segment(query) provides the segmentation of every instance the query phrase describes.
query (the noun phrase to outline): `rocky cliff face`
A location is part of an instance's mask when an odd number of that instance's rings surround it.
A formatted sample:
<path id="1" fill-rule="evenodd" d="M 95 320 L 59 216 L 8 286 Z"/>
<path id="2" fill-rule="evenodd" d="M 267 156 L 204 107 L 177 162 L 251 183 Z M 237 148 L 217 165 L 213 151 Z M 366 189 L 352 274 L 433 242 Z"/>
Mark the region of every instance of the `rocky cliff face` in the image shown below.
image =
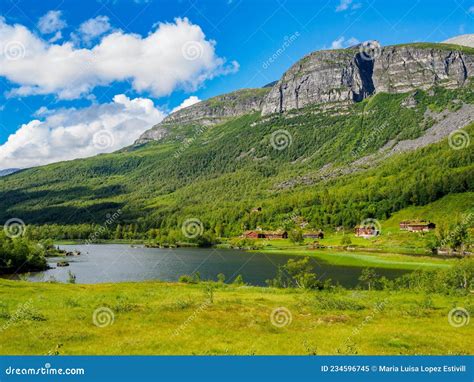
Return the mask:
<path id="1" fill-rule="evenodd" d="M 468 78 L 474 76 L 474 55 L 470 52 L 449 49 L 445 46 L 434 44 L 410 44 L 412 45 L 385 47 L 369 52 L 365 52 L 356 47 L 345 50 L 315 52 L 305 57 L 289 69 L 272 89 L 264 101 L 262 108 L 263 115 L 297 109 L 314 103 L 325 103 L 358 102 L 371 95 L 379 92 L 402 93 L 421 88 L 425 89 L 438 85 L 452 88 L 462 86 Z"/>
<path id="2" fill-rule="evenodd" d="M 272 89 L 266 98 L 262 108 L 263 115 L 300 108 L 314 103 L 349 102 L 362 99 L 373 93 L 373 85 L 370 79 L 373 65 L 360 59 L 352 50 L 339 50 L 337 51 L 320 51 L 312 53 L 305 57 L 290 68 Z"/>
<path id="3" fill-rule="evenodd" d="M 141 144 L 153 140 L 161 140 L 167 136 L 170 129 L 177 125 L 203 125 L 207 126 L 221 123 L 228 119 L 261 110 L 263 100 L 272 88 L 262 88 L 260 89 L 245 89 L 215 97 L 205 101 L 200 102 L 171 114 L 160 123 L 156 125 L 142 135 L 134 144 Z"/>
<path id="4" fill-rule="evenodd" d="M 146 132 L 137 140 L 136 144 L 146 143 L 151 140 L 160 140 L 166 137 L 174 125 L 214 125 L 230 118 L 261 110 L 263 115 L 288 111 L 319 103 L 334 106 L 360 101 L 374 94 L 382 92 L 393 93 L 403 93 L 438 86 L 453 88 L 462 86 L 469 78 L 474 76 L 474 49 L 455 45 L 418 43 L 381 48 L 377 43 L 370 48 L 358 46 L 343 50 L 317 51 L 306 56 L 291 67 L 278 82 L 262 89 L 246 89 L 215 97 L 183 109 L 170 115 L 159 124 Z"/>

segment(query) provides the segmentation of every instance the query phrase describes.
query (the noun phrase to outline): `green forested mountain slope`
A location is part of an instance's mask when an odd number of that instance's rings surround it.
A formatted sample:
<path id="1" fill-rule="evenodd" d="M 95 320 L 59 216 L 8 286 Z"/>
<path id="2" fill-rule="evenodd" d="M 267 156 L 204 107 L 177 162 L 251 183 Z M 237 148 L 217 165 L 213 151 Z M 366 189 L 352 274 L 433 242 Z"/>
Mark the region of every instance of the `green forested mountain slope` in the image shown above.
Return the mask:
<path id="1" fill-rule="evenodd" d="M 276 228 L 291 222 L 291 216 L 301 215 L 314 226 L 352 226 L 367 217 L 386 218 L 396 211 L 412 205 L 422 205 L 436 200 L 447 194 L 474 191 L 474 173 L 472 144 L 460 150 L 451 149 L 446 140 L 415 151 L 389 157 L 377 162 L 370 158 L 354 168 L 347 166 L 360 158 L 376 153 L 387 143 L 419 137 L 434 123 L 432 115 L 445 110 L 457 111 L 463 104 L 474 104 L 473 83 L 456 90 L 437 89 L 407 94 L 378 94 L 359 103 L 325 111 L 316 105 L 287 113 L 261 117 L 258 113 L 248 114 L 208 128 L 191 124 L 180 126 L 162 141 L 127 148 L 116 153 L 29 169 L 0 179 L 0 221 L 13 217 L 24 219 L 26 224 L 61 224 L 102 223 L 108 214 L 121 209 L 121 224 L 136 224 L 139 231 L 157 228 L 176 229 L 187 217 L 199 218 L 207 228 L 225 235 L 236 235 L 246 228 L 263 227 Z M 279 134 L 285 149 L 275 149 L 274 132 Z M 256 206 L 264 207 L 261 213 L 253 214 L 249 211 Z M 407 98 L 414 98 L 416 106 L 406 107 Z M 466 131 L 472 136 L 472 124 Z"/>

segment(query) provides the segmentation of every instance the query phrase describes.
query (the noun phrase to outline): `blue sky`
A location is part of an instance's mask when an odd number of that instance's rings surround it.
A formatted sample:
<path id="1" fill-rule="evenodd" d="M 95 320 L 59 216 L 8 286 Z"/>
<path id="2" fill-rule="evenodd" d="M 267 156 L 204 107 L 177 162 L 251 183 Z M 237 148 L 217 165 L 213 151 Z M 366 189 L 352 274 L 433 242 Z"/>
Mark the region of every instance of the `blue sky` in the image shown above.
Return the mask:
<path id="1" fill-rule="evenodd" d="M 54 146 L 42 151 L 37 145 L 26 150 L 29 140 L 42 139 L 46 145 L 59 134 L 62 124 L 67 123 L 78 132 L 81 118 L 88 120 L 89 133 L 95 130 L 96 118 L 109 127 L 114 115 L 121 115 L 120 124 L 125 125 L 130 118 L 141 119 L 136 125 L 129 124 L 127 128 L 141 131 L 192 96 L 202 99 L 244 87 L 259 87 L 278 78 L 294 62 L 311 51 L 334 47 L 344 47 L 354 41 L 377 39 L 384 45 L 416 41 L 438 42 L 459 34 L 474 33 L 474 0 L 403 0 L 393 1 L 371 0 L 294 0 L 217 0 L 211 1 L 107 0 L 55 1 L 15 0 L 0 0 L 0 12 L 5 33 L 0 32 L 0 42 L 3 52 L 19 41 L 25 58 L 10 60 L 4 71 L 0 66 L 0 162 L 0 169 L 16 165 L 21 167 L 94 154 L 98 151 L 85 149 L 87 139 L 81 143 L 85 148 L 76 154 L 72 154 L 77 136 L 69 134 L 62 140 L 71 142 L 62 146 L 63 156 L 49 158 L 48 150 L 54 150 Z M 107 51 L 77 83 L 68 83 L 68 74 L 55 67 L 55 47 L 70 43 L 75 54 L 80 58 L 82 49 L 97 56 L 101 40 L 113 33 L 120 33 L 121 39 L 107 45 Z M 161 29 L 164 39 L 170 39 L 170 44 L 178 44 L 179 34 L 197 41 L 202 59 L 191 62 L 185 60 L 183 68 L 166 52 L 158 54 L 142 52 L 153 47 L 145 38 Z M 131 139 L 125 127 L 107 149 L 111 151 Z M 18 131 L 22 124 L 29 124 L 12 148 L 2 147 L 10 135 Z M 268 60 L 289 37 L 292 41 L 281 56 L 269 64 Z M 130 69 L 115 68 L 111 55 L 119 62 L 123 54 L 129 62 Z M 31 158 L 23 162 L 15 159 L 26 154 L 48 158 L 35 162 Z M 87 67 L 88 61 L 73 60 L 78 72 Z M 131 45 L 118 46 L 130 36 L 136 36 Z M 144 55 L 135 64 L 134 49 Z M 49 130 L 48 134 L 35 131 L 38 126 Z M 168 23 L 171 28 L 161 28 L 160 23 Z M 153 102 L 153 111 L 145 100 Z M 83 26 L 89 19 L 95 22 Z M 22 143 L 23 151 L 17 148 Z"/>

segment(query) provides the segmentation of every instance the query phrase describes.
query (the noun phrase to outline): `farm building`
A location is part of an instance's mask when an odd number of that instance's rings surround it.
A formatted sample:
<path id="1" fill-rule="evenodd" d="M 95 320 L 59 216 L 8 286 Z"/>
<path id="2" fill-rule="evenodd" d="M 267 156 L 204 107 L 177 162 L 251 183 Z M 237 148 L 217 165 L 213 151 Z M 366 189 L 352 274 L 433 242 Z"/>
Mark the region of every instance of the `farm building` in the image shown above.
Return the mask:
<path id="1" fill-rule="evenodd" d="M 324 238 L 324 232 L 321 230 L 317 231 L 303 233 L 303 237 L 305 238 L 322 239 Z"/>
<path id="2" fill-rule="evenodd" d="M 434 223 L 426 221 L 401 221 L 399 225 L 401 230 L 404 230 L 412 232 L 427 232 L 435 228 L 436 226 Z"/>
<path id="3" fill-rule="evenodd" d="M 278 230 L 274 231 L 266 231 L 264 232 L 265 238 L 270 239 L 284 239 L 288 238 L 288 234 L 286 231 L 282 230 Z"/>
<path id="4" fill-rule="evenodd" d="M 253 230 L 244 232 L 242 236 L 246 238 L 256 239 L 261 238 L 265 238 L 265 236 L 263 232 L 261 231 L 251 231 Z"/>
<path id="5" fill-rule="evenodd" d="M 287 232 L 283 230 L 271 231 L 266 231 L 253 230 L 249 231 L 246 231 L 242 236 L 246 238 L 259 239 L 284 239 L 288 238 L 288 234 Z"/>
<path id="6" fill-rule="evenodd" d="M 369 237 L 373 237 L 379 235 L 379 231 L 374 227 L 368 226 L 356 226 L 355 229 L 355 236 L 360 237 L 368 238 Z"/>

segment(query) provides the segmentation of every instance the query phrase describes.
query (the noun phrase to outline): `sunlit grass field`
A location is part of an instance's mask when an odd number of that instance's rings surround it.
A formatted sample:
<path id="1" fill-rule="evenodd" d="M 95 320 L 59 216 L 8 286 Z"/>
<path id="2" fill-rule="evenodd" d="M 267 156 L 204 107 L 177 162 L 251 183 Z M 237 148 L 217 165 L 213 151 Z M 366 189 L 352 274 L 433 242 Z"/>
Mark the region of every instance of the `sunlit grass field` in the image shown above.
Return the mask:
<path id="1" fill-rule="evenodd" d="M 455 258 L 440 257 L 421 255 L 405 255 L 393 253 L 376 253 L 355 251 L 331 250 L 310 250 L 292 246 L 284 247 L 286 246 L 277 247 L 269 246 L 262 250 L 256 252 L 263 252 L 268 254 L 277 253 L 281 253 L 293 255 L 309 256 L 333 265 L 363 267 L 372 267 L 392 269 L 403 269 L 407 270 L 424 269 L 432 269 L 448 267 L 454 264 Z"/>
<path id="2" fill-rule="evenodd" d="M 455 307 L 462 307 L 471 312 L 474 307 L 471 296 L 455 297 L 406 292 L 366 291 L 349 291 L 321 292 L 226 285 L 216 286 L 211 294 L 207 284 L 191 285 L 153 282 L 83 285 L 26 282 L 0 280 L 0 354 L 123 354 L 227 354 L 231 355 L 288 354 L 312 355 L 321 354 L 474 354 L 474 330 L 472 324 L 454 328 L 448 321 L 448 313 Z"/>

